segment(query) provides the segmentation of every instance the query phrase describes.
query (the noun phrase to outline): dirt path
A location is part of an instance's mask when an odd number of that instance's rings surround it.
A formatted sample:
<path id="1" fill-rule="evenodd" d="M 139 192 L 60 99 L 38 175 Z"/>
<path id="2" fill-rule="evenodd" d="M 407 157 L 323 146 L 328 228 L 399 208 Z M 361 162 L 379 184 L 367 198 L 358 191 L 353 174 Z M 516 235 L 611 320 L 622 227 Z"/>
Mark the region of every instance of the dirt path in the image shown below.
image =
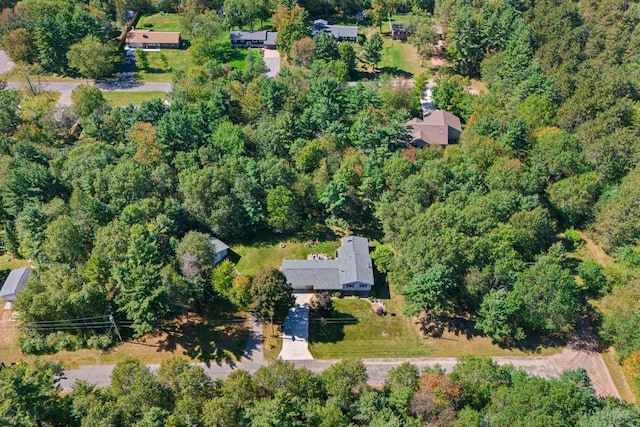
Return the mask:
<path id="1" fill-rule="evenodd" d="M 604 266 L 612 265 L 614 262 L 613 258 L 610 256 L 599 246 L 592 240 L 589 238 L 585 232 L 581 232 L 581 236 L 586 243 L 586 247 L 593 259 Z"/>
<path id="2" fill-rule="evenodd" d="M 551 364 L 557 368 L 559 372 L 570 369 L 574 369 L 582 367 L 586 370 L 591 380 L 593 388 L 599 396 L 611 396 L 621 398 L 620 394 L 615 385 L 607 367 L 598 348 L 593 330 L 586 319 L 582 322 L 581 328 L 574 337 L 560 353 L 549 357 Z"/>

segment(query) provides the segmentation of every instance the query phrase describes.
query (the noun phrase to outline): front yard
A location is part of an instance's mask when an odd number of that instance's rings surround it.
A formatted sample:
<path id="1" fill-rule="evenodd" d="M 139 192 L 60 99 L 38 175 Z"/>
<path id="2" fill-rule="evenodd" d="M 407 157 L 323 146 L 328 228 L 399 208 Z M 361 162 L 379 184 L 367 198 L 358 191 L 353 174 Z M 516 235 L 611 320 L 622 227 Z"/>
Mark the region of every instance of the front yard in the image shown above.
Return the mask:
<path id="1" fill-rule="evenodd" d="M 189 55 L 186 49 L 163 49 L 160 51 L 148 51 L 149 68 L 146 70 L 138 70 L 135 74 L 135 80 L 143 82 L 168 82 L 172 81 L 173 72 L 180 70 L 187 70 L 189 61 Z M 166 62 L 161 58 L 166 56 Z"/>
<path id="2" fill-rule="evenodd" d="M 127 105 L 141 106 L 142 102 L 157 98 L 164 99 L 166 95 L 166 92 L 148 91 L 103 91 L 103 95 L 109 106 L 129 106 Z"/>

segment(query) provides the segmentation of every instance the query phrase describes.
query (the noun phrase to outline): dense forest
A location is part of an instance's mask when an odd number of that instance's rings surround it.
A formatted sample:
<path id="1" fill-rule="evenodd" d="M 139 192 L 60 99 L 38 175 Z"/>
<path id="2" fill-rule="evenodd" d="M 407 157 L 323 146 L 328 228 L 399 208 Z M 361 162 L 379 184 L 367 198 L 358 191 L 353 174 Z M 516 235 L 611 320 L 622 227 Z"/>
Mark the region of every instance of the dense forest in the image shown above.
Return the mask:
<path id="1" fill-rule="evenodd" d="M 601 399 L 596 396 L 584 371 L 566 371 L 560 378 L 547 380 L 530 376 L 512 367 L 499 367 L 489 359 L 468 357 L 462 359 L 449 375 L 437 368 L 421 371 L 406 363 L 391 370 L 383 388 L 368 387 L 365 366 L 359 361 L 342 361 L 319 374 L 280 360 L 262 367 L 252 375 L 242 370 L 233 371 L 224 381 L 211 381 L 201 367 L 189 365 L 185 360 L 171 359 L 162 363 L 156 373 L 151 373 L 148 368 L 136 359 L 128 359 L 115 366 L 110 386 L 103 389 L 80 382 L 70 394 L 62 396 L 57 392 L 54 377 L 57 367 L 41 363 L 16 365 L 0 371 L 0 396 L 4 403 L 0 408 L 1 419 L 11 426 L 129 426 L 144 427 L 167 426 L 248 427 L 354 427 L 358 426 L 383 427 L 454 426 L 459 427 L 495 426 L 558 427 L 632 427 L 640 424 L 640 411 L 615 399 Z"/>
<path id="2" fill-rule="evenodd" d="M 394 290 L 406 296 L 406 314 L 453 314 L 471 318 L 483 333 L 508 346 L 532 337 L 566 339 L 585 314 L 593 317 L 605 342 L 614 344 L 621 359 L 640 364 L 640 279 L 636 271 L 640 263 L 640 174 L 639 170 L 640 94 L 640 9 L 637 1 L 503 1 L 440 0 L 393 5 L 390 9 L 422 7 L 444 27 L 446 55 L 450 65 L 439 70 L 433 95 L 438 107 L 458 114 L 466 125 L 459 144 L 419 150 L 409 146 L 404 123 L 415 111 L 421 89 L 368 84 L 346 85 L 338 63 L 356 60 L 348 49 L 326 40 L 307 65 L 284 67 L 276 79 L 266 78 L 260 54 L 250 51 L 243 70 L 224 65 L 216 45 L 207 43 L 203 28 L 226 29 L 215 13 L 193 14 L 192 65 L 186 73 L 176 73 L 167 106 L 158 99 L 134 108 L 109 107 L 96 87 L 79 86 L 73 93 L 74 106 L 60 118 L 49 109 L 24 109 L 35 93 L 0 91 L 0 181 L 5 249 L 12 254 L 35 260 L 38 266 L 29 284 L 14 305 L 26 323 L 110 315 L 131 322 L 136 336 L 155 331 L 170 316 L 212 303 L 221 296 L 246 305 L 247 280 L 226 294 L 212 287 L 211 235 L 234 242 L 260 235 L 310 236 L 321 226 L 377 237 L 382 244 L 373 254 L 378 269 L 387 273 Z M 5 45 L 16 40 L 28 47 L 23 60 L 39 63 L 46 71 L 64 72 L 72 59 L 71 46 L 87 38 L 103 44 L 112 20 L 134 5 L 26 0 L 3 12 L 0 27 Z M 113 337 L 32 332 L 23 339 L 23 351 L 40 352 L 84 346 L 107 347 Z M 614 269 L 567 255 L 583 240 L 578 230 L 585 230 L 619 261 Z M 295 28 L 303 14 L 287 0 L 280 5 L 281 28 L 290 28 L 289 43 L 306 36 Z M 476 96 L 465 90 L 469 78 L 481 78 L 489 90 Z M 361 5 L 326 2 L 326 10 L 356 11 Z M 182 11 L 198 11 L 221 5 L 185 2 Z M 47 37 L 61 21 L 69 37 Z M 117 396 L 84 390 L 112 405 Z M 154 1 L 139 8 L 174 8 L 178 6 Z M 259 409 L 279 407 L 275 397 Z M 362 5 L 380 11 L 380 1 Z"/>

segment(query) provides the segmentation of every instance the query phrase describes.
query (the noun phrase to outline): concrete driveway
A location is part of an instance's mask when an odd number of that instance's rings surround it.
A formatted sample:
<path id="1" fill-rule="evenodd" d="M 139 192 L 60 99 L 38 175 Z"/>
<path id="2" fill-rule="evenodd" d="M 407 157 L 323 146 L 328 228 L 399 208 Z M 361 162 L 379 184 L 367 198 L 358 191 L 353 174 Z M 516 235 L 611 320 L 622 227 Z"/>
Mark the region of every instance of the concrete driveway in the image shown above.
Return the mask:
<path id="1" fill-rule="evenodd" d="M 309 302 L 313 294 L 305 293 L 303 294 L 295 294 L 296 298 L 296 304 L 290 311 L 284 322 L 283 346 L 279 356 L 284 360 L 311 360 L 314 359 L 308 349 L 309 310 L 306 306 Z"/>
<path id="2" fill-rule="evenodd" d="M 267 68 L 266 76 L 273 78 L 278 74 L 280 70 L 281 61 L 280 54 L 277 50 L 273 49 L 264 49 L 264 56 L 263 58 Z"/>

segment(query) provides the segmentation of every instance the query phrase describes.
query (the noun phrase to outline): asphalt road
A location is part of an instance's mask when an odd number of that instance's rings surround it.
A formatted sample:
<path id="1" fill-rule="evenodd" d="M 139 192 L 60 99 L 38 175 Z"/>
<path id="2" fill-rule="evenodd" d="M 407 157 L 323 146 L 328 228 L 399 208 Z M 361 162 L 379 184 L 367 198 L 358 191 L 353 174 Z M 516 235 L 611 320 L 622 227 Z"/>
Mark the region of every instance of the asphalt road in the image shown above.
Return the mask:
<path id="1" fill-rule="evenodd" d="M 419 368 L 432 367 L 439 365 L 447 372 L 451 371 L 457 362 L 457 358 L 422 358 L 418 359 L 364 359 L 363 362 L 366 366 L 370 385 L 382 385 L 386 379 L 389 370 L 405 362 L 409 362 Z M 102 387 L 108 386 L 114 365 L 87 365 L 80 368 L 65 371 L 66 379 L 62 379 L 60 383 L 64 391 L 72 391 L 76 380 L 83 380 Z M 511 364 L 534 375 L 546 378 L 556 377 L 560 375 L 560 371 L 553 364 L 549 357 L 495 357 L 494 360 L 501 365 Z M 233 370 L 240 369 L 253 373 L 265 362 L 247 360 L 236 363 L 207 364 L 203 363 L 194 364 L 202 367 L 208 376 L 213 379 L 225 379 Z M 292 362 L 298 367 L 304 367 L 316 373 L 320 373 L 338 361 L 334 360 L 303 360 Z M 159 364 L 148 364 L 149 368 L 154 372 L 159 368 Z"/>

